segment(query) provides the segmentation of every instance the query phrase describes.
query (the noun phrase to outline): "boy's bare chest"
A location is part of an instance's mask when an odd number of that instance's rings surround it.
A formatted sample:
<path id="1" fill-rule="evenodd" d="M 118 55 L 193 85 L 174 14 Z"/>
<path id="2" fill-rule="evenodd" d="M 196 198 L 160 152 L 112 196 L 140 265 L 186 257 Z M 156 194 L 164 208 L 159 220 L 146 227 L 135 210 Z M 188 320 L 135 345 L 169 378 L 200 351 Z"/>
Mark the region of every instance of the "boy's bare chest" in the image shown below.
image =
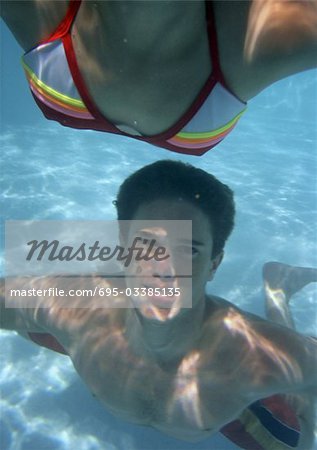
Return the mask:
<path id="1" fill-rule="evenodd" d="M 82 348 L 80 354 L 75 355 L 73 362 L 78 372 L 90 388 L 93 394 L 106 405 L 107 409 L 116 415 L 132 422 L 154 427 L 168 434 L 185 439 L 200 438 L 213 432 L 204 396 L 204 384 L 200 375 L 200 356 L 198 352 L 192 352 L 177 365 L 171 368 L 160 365 L 156 362 L 142 358 L 133 351 L 123 337 L 119 333 L 106 336 L 102 344 L 87 342 Z"/>

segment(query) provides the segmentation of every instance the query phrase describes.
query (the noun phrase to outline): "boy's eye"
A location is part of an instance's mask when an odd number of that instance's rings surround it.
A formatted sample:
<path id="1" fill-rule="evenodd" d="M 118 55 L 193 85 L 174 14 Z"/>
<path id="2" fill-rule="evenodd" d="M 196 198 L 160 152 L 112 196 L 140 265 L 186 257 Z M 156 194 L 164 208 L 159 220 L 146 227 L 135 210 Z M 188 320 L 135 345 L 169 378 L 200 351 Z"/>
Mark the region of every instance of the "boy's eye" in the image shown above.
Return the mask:
<path id="1" fill-rule="evenodd" d="M 194 257 L 200 252 L 194 247 L 190 246 L 178 246 L 176 249 L 177 253 L 181 254 L 181 255 L 189 257 L 189 256 Z"/>

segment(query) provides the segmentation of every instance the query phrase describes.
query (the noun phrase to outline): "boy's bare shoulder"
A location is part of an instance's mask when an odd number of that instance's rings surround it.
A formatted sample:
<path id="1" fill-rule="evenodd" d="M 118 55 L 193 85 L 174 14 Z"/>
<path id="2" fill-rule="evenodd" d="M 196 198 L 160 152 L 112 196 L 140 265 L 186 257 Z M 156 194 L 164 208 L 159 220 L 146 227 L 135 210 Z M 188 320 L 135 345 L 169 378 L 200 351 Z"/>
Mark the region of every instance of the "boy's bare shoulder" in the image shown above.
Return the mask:
<path id="1" fill-rule="evenodd" d="M 222 320 L 233 315 L 236 315 L 248 317 L 249 313 L 242 310 L 237 306 L 229 301 L 217 296 L 212 295 L 208 295 L 206 299 L 206 303 L 205 318 L 208 322 L 214 322 Z"/>
<path id="2" fill-rule="evenodd" d="M 211 360 L 215 361 L 219 358 L 219 364 L 223 369 L 224 365 L 224 359 L 231 365 L 240 364 L 242 356 L 244 361 L 255 356 L 258 352 L 263 342 L 274 344 L 275 328 L 279 329 L 280 327 L 254 314 L 244 311 L 230 302 L 222 298 L 211 296 L 207 300 L 204 325 L 202 332 L 202 346 Z"/>
<path id="3" fill-rule="evenodd" d="M 206 319 L 211 320 L 217 318 L 217 320 L 224 319 L 230 320 L 234 317 L 242 319 L 249 323 L 267 322 L 267 320 L 255 314 L 243 310 L 236 305 L 227 300 L 217 296 L 208 295 L 206 305 Z"/>

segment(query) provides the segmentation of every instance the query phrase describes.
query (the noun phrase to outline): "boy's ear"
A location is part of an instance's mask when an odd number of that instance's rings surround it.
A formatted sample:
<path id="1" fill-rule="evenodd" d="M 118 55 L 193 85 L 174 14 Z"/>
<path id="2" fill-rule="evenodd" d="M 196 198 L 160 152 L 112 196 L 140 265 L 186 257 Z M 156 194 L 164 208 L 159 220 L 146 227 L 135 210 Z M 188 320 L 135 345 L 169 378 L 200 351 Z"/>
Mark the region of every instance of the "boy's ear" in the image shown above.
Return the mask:
<path id="1" fill-rule="evenodd" d="M 224 255 L 224 251 L 221 251 L 217 256 L 213 258 L 211 262 L 209 274 L 208 281 L 211 281 L 214 277 L 215 274 L 223 259 Z"/>

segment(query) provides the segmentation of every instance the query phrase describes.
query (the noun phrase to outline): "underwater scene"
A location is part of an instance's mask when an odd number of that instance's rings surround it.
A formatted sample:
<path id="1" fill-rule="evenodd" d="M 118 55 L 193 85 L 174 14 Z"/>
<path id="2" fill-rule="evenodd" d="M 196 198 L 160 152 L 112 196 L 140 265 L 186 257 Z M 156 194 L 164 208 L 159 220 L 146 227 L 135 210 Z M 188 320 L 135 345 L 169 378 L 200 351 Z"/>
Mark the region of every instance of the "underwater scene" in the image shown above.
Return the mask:
<path id="1" fill-rule="evenodd" d="M 4 274 L 4 224 L 6 220 L 115 220 L 116 212 L 112 203 L 123 180 L 140 167 L 160 159 L 172 159 L 188 162 L 214 175 L 234 190 L 237 211 L 235 228 L 226 246 L 224 260 L 214 280 L 207 285 L 207 292 L 224 298 L 241 308 L 264 317 L 264 299 L 261 273 L 263 264 L 268 261 L 278 261 L 292 265 L 317 267 L 317 71 L 313 70 L 280 81 L 250 101 L 247 110 L 234 130 L 219 146 L 200 157 L 180 155 L 125 137 L 91 131 L 72 130 L 46 120 L 35 106 L 18 61 L 22 52 L 1 23 L 1 52 L 2 62 L 1 89 L 1 175 L 1 273 Z M 219 433 L 198 443 L 189 443 L 169 437 L 153 429 L 134 425 L 112 415 L 90 392 L 78 375 L 67 357 L 31 343 L 14 332 L 1 330 L 0 335 L 0 410 L 1 450 L 229 450 L 238 448 Z M 304 334 L 317 336 L 316 284 L 311 284 L 295 295 L 291 302 L 296 328 Z"/>

